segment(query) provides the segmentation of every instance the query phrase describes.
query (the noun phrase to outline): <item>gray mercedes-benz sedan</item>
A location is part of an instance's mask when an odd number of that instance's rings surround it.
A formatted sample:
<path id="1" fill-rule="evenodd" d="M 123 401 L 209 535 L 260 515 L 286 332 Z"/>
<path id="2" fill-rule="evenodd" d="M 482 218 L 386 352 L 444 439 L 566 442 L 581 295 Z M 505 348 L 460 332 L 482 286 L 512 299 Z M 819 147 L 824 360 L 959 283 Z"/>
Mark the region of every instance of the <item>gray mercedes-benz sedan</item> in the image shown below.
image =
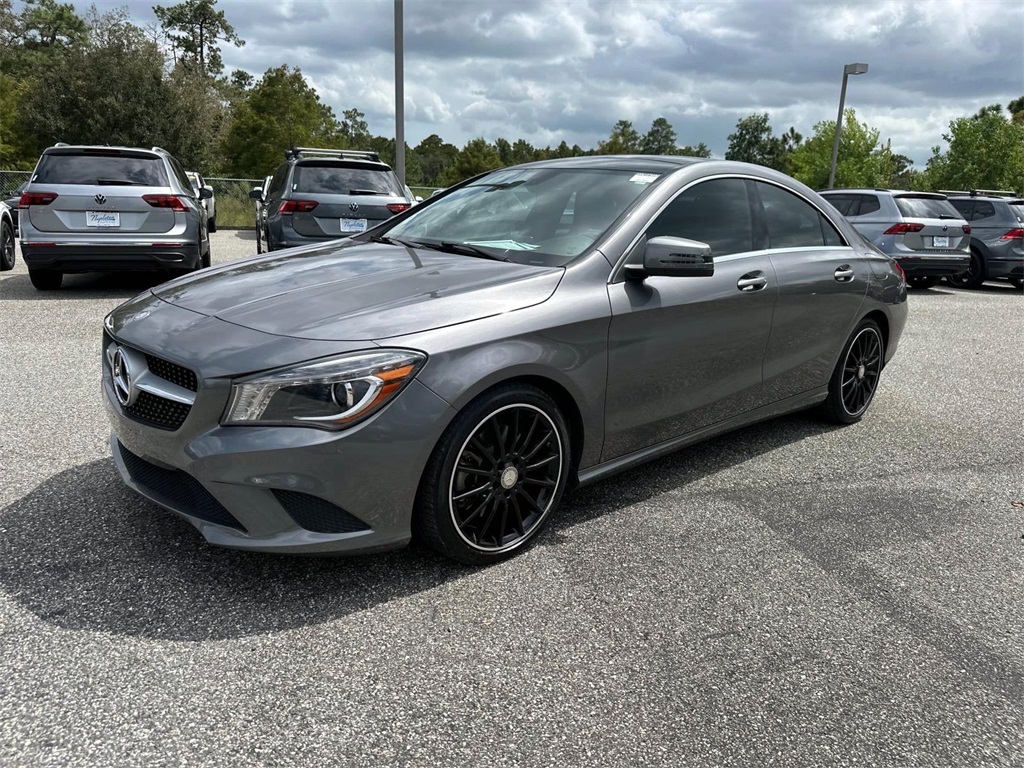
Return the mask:
<path id="1" fill-rule="evenodd" d="M 129 487 L 190 521 L 214 545 L 277 552 L 364 552 L 400 547 L 415 535 L 449 557 L 480 565 L 514 554 L 537 536 L 568 490 L 710 436 L 810 406 L 835 423 L 858 422 L 874 399 L 882 369 L 895 353 L 907 316 L 905 277 L 893 261 L 865 241 L 822 197 L 785 175 L 750 164 L 676 157 L 625 156 L 558 159 L 498 170 L 468 180 L 372 229 L 350 238 L 237 262 L 165 283 L 123 304 L 105 319 L 102 380 L 115 462 Z"/>

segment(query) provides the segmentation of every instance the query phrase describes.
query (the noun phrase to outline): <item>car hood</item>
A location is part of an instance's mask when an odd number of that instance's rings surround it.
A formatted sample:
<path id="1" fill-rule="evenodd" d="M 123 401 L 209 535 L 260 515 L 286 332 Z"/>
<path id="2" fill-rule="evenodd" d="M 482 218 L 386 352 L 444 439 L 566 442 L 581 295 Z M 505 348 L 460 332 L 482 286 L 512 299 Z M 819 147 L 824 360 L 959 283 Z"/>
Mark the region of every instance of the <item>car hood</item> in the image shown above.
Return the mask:
<path id="1" fill-rule="evenodd" d="M 297 252 L 276 253 L 201 272 L 152 289 L 161 300 L 188 310 L 265 333 L 316 340 L 359 341 L 387 338 L 425 331 L 518 310 L 544 302 L 554 293 L 564 269 L 531 266 L 393 245 L 348 242 L 303 249 Z"/>

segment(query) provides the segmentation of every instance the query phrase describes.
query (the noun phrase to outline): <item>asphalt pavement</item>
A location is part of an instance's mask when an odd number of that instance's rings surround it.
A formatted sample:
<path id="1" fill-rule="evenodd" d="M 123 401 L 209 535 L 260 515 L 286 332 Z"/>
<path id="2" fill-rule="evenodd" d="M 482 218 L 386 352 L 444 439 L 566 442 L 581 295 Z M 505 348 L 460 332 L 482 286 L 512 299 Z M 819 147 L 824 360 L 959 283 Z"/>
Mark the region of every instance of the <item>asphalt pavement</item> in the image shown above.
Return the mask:
<path id="1" fill-rule="evenodd" d="M 571 495 L 536 546 L 508 562 L 485 569 L 462 568 L 420 548 L 362 558 L 293 558 L 213 549 L 188 525 L 123 488 L 111 461 L 99 386 L 99 341 L 105 312 L 156 282 L 147 276 L 69 276 L 60 292 L 34 291 L 19 256 L 17 269 L 0 275 L 0 766 L 258 765 L 431 766 L 1020 766 L 1024 759 L 1024 295 L 1005 285 L 911 292 L 908 328 L 871 409 L 862 423 L 841 429 L 795 414 L 684 450 Z M 214 263 L 253 254 L 252 233 L 221 231 L 213 236 Z"/>

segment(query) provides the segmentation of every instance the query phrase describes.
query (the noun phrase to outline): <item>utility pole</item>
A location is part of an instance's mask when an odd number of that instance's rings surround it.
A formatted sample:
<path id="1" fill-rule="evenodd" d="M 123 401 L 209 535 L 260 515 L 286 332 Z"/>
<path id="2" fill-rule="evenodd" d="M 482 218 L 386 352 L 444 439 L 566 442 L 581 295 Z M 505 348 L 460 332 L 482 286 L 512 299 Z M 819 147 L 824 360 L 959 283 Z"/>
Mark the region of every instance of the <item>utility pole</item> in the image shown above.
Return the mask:
<path id="1" fill-rule="evenodd" d="M 394 22 L 395 34 L 395 99 L 396 117 L 395 146 L 395 171 L 401 183 L 405 184 L 404 101 L 404 44 L 403 13 L 403 0 L 395 0 L 394 7 L 395 18 Z"/>

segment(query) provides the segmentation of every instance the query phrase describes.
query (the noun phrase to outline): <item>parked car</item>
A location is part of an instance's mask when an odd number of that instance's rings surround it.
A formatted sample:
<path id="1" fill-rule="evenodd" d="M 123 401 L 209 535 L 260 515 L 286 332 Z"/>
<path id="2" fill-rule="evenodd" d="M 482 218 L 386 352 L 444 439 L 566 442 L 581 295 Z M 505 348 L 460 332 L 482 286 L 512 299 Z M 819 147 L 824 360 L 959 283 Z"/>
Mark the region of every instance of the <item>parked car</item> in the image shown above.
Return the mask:
<path id="1" fill-rule="evenodd" d="M 969 267 L 966 271 L 948 278 L 951 284 L 972 288 L 980 286 L 987 279 L 1006 279 L 1019 289 L 1024 289 L 1024 199 L 981 194 L 949 195 L 950 202 L 972 226 L 970 244 L 971 258 Z"/>
<path id="2" fill-rule="evenodd" d="M 255 230 L 257 234 L 257 253 L 263 253 L 262 239 L 259 235 L 265 224 L 265 207 L 263 202 L 266 198 L 270 183 L 273 177 L 269 175 L 264 178 L 262 186 L 254 187 L 249 197 L 255 199 Z"/>
<path id="3" fill-rule="evenodd" d="M 210 265 L 210 248 L 205 211 L 199 202 L 209 196 L 205 189 L 194 190 L 181 164 L 165 150 L 101 146 L 76 146 L 58 144 L 43 151 L 30 182 L 19 199 L 21 250 L 33 285 L 41 291 L 60 288 L 64 273 L 133 270 L 191 271 Z"/>
<path id="4" fill-rule="evenodd" d="M 193 171 L 186 172 L 194 190 L 198 193 L 200 189 L 206 189 L 209 193 L 209 197 L 205 197 L 201 199 L 201 204 L 206 212 L 208 229 L 211 234 L 217 232 L 216 207 L 216 197 L 212 186 L 210 186 L 200 173 Z"/>
<path id="5" fill-rule="evenodd" d="M 0 271 L 9 271 L 15 267 L 15 232 L 12 211 L 5 202 L 0 201 Z"/>
<path id="6" fill-rule="evenodd" d="M 11 194 L 8 198 L 3 201 L 9 208 L 13 223 L 14 233 L 17 238 L 19 231 L 19 223 L 18 206 L 21 195 L 28 183 L 27 181 L 19 185 Z"/>
<path id="7" fill-rule="evenodd" d="M 858 422 L 872 402 L 884 365 L 894 356 L 906 319 L 906 284 L 898 264 L 869 244 L 816 193 L 781 173 L 755 165 L 693 158 L 628 156 L 555 159 L 495 171 L 467 181 L 366 232 L 285 255 L 255 257 L 166 284 L 124 303 L 104 319 L 102 367 L 114 460 L 127 485 L 190 521 L 214 545 L 276 552 L 374 551 L 403 546 L 414 533 L 436 550 L 465 563 L 485 564 L 512 555 L 537 537 L 566 491 L 724 431 L 815 405 L 829 422 Z"/>
<path id="8" fill-rule="evenodd" d="M 859 232 L 878 248 L 895 259 L 904 271 L 910 286 L 924 289 L 936 285 L 942 277 L 964 271 L 970 263 L 969 245 L 971 228 L 943 194 L 879 189 L 838 189 L 822 191 L 822 196 L 844 215 Z"/>
<path id="9" fill-rule="evenodd" d="M 260 197 L 254 189 L 249 195 L 263 204 L 263 222 L 257 232 L 260 250 L 268 251 L 344 237 L 366 230 L 409 208 L 414 202 L 391 168 L 372 152 L 321 149 L 298 147 L 285 151 L 286 159 L 273 174 L 268 191 Z"/>

